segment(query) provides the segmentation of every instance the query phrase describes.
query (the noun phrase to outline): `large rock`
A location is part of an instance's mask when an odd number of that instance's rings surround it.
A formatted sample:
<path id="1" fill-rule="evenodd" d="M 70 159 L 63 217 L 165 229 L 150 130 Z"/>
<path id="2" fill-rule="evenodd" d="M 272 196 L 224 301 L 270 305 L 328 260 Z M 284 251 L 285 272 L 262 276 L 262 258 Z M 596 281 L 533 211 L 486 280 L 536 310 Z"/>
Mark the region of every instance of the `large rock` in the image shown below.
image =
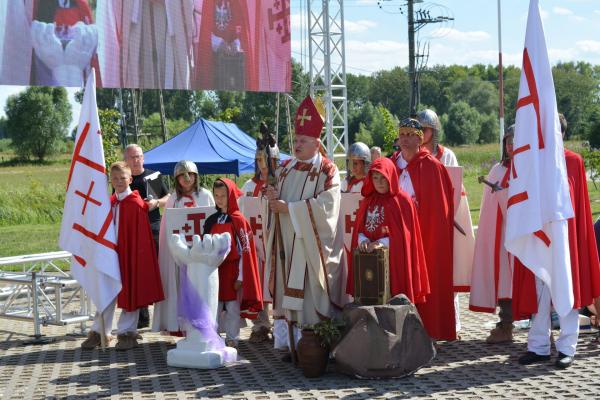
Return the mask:
<path id="1" fill-rule="evenodd" d="M 401 295 L 393 298 L 388 305 L 366 306 L 359 306 L 351 303 L 344 308 L 343 315 L 346 325 L 345 334 L 333 351 L 338 370 L 343 373 L 360 378 L 379 378 L 402 377 L 413 373 L 430 362 L 436 355 L 434 345 L 424 328 L 416 308 L 406 297 Z"/>

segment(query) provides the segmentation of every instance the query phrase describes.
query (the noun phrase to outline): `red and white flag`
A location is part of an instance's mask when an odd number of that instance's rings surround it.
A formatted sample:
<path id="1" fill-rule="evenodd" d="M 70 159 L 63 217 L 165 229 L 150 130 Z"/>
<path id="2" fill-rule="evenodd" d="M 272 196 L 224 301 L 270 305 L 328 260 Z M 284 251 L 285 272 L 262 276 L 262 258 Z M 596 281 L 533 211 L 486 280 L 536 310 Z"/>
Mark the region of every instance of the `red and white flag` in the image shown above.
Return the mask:
<path id="1" fill-rule="evenodd" d="M 538 1 L 531 0 L 528 17 L 522 70 L 517 107 L 512 169 L 510 177 L 505 246 L 508 251 L 519 258 L 521 262 L 549 287 L 553 304 L 559 314 L 563 316 L 573 308 L 573 296 L 568 237 L 567 219 L 573 217 L 565 164 L 564 151 L 556 103 L 555 91 Z"/>
<path id="2" fill-rule="evenodd" d="M 116 250 L 116 236 L 109 196 L 102 141 L 96 99 L 95 70 L 91 70 L 86 84 L 74 150 L 67 183 L 67 189 L 59 242 L 61 248 L 72 253 L 71 272 L 88 294 L 98 311 L 102 312 L 114 299 L 121 290 L 121 281 L 118 257 Z"/>
<path id="3" fill-rule="evenodd" d="M 290 0 L 259 0 L 257 4 L 256 15 L 257 22 L 256 26 L 257 65 L 259 77 L 259 91 L 289 92 L 291 88 L 291 44 L 290 21 Z"/>

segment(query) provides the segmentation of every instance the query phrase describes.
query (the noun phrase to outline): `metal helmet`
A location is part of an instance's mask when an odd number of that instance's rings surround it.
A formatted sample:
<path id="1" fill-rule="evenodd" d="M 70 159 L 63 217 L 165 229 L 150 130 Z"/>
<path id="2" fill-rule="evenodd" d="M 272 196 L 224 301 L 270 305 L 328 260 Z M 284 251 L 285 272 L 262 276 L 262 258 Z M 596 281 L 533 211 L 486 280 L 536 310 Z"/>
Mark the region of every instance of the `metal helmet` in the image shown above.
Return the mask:
<path id="1" fill-rule="evenodd" d="M 192 178 L 188 175 L 192 173 L 196 175 L 196 186 L 194 190 L 196 192 L 198 191 L 199 183 L 198 174 L 199 176 L 197 165 L 192 161 L 186 160 L 182 160 L 177 163 L 174 169 L 175 186 L 178 200 L 182 195 L 182 191 L 180 187 L 179 183 L 177 179 L 180 175 L 184 175 L 186 181 L 188 181 Z"/>
<path id="2" fill-rule="evenodd" d="M 423 128 L 431 128 L 433 131 L 432 141 L 433 147 L 433 151 L 434 155 L 437 154 L 438 147 L 439 141 L 439 133 L 441 129 L 441 125 L 440 120 L 436 112 L 430 109 L 426 109 L 417 113 L 417 119 L 420 123 Z"/>
<path id="3" fill-rule="evenodd" d="M 350 160 L 354 159 L 363 160 L 365 163 L 365 165 L 369 165 L 371 162 L 371 156 L 370 149 L 365 143 L 359 142 L 354 142 L 350 147 L 348 151 L 348 157 Z"/>
<path id="4" fill-rule="evenodd" d="M 174 169 L 174 176 L 176 179 L 179 175 L 187 173 L 194 173 L 198 176 L 198 170 L 196 164 L 192 161 L 186 160 L 182 160 L 177 163 Z"/>
<path id="5" fill-rule="evenodd" d="M 363 172 L 365 175 L 368 173 L 369 167 L 371 163 L 371 154 L 370 149 L 365 143 L 359 142 L 354 142 L 348 150 L 348 161 L 355 160 L 362 160 L 364 163 Z M 350 178 L 350 174 L 348 174 L 346 178 Z"/>

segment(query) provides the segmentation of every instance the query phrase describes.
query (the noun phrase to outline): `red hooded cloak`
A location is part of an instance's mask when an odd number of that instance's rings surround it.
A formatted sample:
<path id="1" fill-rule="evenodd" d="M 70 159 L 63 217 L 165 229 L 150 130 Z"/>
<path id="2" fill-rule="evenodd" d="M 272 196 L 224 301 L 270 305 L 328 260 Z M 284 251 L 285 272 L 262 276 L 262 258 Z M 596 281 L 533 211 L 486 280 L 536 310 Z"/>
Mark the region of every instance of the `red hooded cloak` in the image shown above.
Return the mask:
<path id="1" fill-rule="evenodd" d="M 258 263 L 252 230 L 250 225 L 239 209 L 237 199 L 243 194 L 232 180 L 225 178 L 218 179 L 226 185 L 228 193 L 228 222 L 222 224 L 216 223 L 217 219 L 224 214 L 220 210 L 205 222 L 204 233 L 214 234 L 228 232 L 232 238 L 232 248 L 227 257 L 219 267 L 219 301 L 231 301 L 237 299 L 237 293 L 234 288 L 239 272 L 239 261 L 242 257 L 243 278 L 240 311 L 243 318 L 255 319 L 263 307 L 263 299 L 258 270 Z M 238 250 L 238 243 L 242 253 Z"/>
<path id="2" fill-rule="evenodd" d="M 364 198 L 359 208 L 352 236 L 351 249 L 357 248 L 358 242 L 358 234 L 362 233 L 371 241 L 387 236 L 389 240 L 390 272 L 390 287 L 391 295 L 405 294 L 414 303 L 425 302 L 425 297 L 429 292 L 429 286 L 425 258 L 421 241 L 421 233 L 416 209 L 412 199 L 399 188 L 397 170 L 392 161 L 386 158 L 381 158 L 373 161 L 361 192 Z M 379 172 L 385 177 L 389 185 L 389 193 L 381 194 L 375 190 L 372 179 L 373 172 Z M 383 218 L 370 225 L 376 229 L 369 230 L 367 226 L 367 212 L 376 208 L 382 210 L 380 214 Z M 352 264 L 352 259 L 349 259 L 347 292 L 353 295 L 354 283 Z"/>

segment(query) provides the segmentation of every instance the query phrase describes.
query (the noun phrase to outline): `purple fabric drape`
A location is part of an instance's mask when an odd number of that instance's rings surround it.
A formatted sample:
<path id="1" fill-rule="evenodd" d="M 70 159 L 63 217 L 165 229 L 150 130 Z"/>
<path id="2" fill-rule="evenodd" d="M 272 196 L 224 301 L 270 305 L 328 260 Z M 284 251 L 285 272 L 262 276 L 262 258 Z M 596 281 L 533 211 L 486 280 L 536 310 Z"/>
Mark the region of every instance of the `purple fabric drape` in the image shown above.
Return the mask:
<path id="1" fill-rule="evenodd" d="M 206 340 L 211 344 L 210 349 L 218 351 L 225 349 L 224 340 L 218 335 L 216 322 L 213 318 L 205 301 L 198 295 L 187 274 L 187 266 L 180 266 L 180 292 L 178 298 L 178 317 L 188 322 L 203 335 Z M 236 361 L 233 359 L 225 359 L 226 362 Z"/>

